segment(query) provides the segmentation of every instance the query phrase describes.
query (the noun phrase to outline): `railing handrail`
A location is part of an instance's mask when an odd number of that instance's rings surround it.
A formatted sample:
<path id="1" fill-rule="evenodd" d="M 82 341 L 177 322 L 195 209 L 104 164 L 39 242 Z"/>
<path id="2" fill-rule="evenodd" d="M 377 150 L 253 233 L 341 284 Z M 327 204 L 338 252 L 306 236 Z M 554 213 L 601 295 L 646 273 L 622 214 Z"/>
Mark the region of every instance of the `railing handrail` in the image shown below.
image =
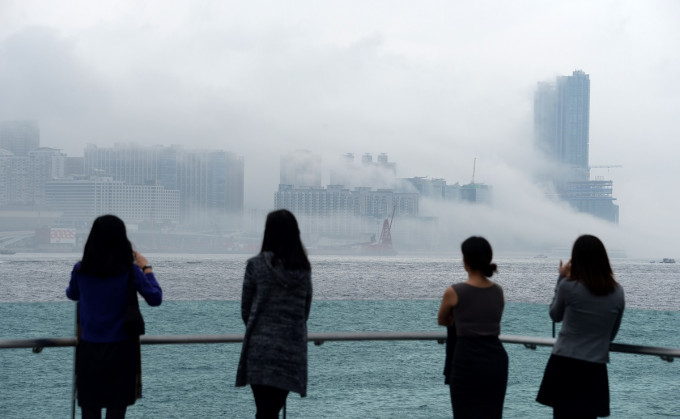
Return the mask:
<path id="1" fill-rule="evenodd" d="M 397 341 L 412 340 L 446 342 L 446 331 L 412 331 L 408 332 L 348 332 L 308 333 L 308 341 L 318 345 L 328 341 Z M 175 344 L 203 344 L 226 343 L 238 343 L 243 341 L 244 334 L 221 334 L 219 335 L 169 335 L 141 336 L 141 344 L 146 345 Z M 40 353 L 44 347 L 73 347 L 76 343 L 76 337 L 58 337 L 54 338 L 18 339 L 0 339 L 0 349 L 23 348 L 32 348 L 34 353 Z M 659 356 L 666 361 L 671 362 L 676 358 L 680 358 L 680 349 L 674 348 L 627 344 L 621 343 L 611 343 L 609 351 L 622 353 Z M 528 348 L 533 349 L 539 346 L 554 346 L 555 338 L 536 337 L 515 335 L 500 335 L 499 339 L 504 343 L 513 344 L 521 344 Z"/>

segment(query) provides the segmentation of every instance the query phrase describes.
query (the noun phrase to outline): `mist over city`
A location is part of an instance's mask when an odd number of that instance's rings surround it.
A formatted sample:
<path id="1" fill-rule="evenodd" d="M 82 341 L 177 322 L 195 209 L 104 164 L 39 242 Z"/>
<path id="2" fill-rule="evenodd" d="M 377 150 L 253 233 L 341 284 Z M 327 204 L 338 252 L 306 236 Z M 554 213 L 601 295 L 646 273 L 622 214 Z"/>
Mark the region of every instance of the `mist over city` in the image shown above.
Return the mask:
<path id="1" fill-rule="evenodd" d="M 32 121 L 39 131 L 39 145 L 88 162 L 85 149 L 93 146 L 105 153 L 118 147 L 183 151 L 173 154 L 177 169 L 173 179 L 199 159 L 229 162 L 223 167 L 242 167 L 241 203 L 227 199 L 219 210 L 210 206 L 211 199 L 195 192 L 193 209 L 180 185 L 164 186 L 165 200 L 178 207 L 166 216 L 187 229 L 214 229 L 226 237 L 244 236 L 254 240 L 261 233 L 266 212 L 277 207 L 276 198 L 286 184 L 297 190 L 343 185 L 346 202 L 365 199 L 352 191 L 368 186 L 376 195 L 369 199 L 403 203 L 394 210 L 391 233 L 396 251 L 456 252 L 461 241 L 469 235 L 484 235 L 500 253 L 544 254 L 565 258 L 576 236 L 586 233 L 599 235 L 613 256 L 654 259 L 680 256 L 677 184 L 677 110 L 680 104 L 679 4 L 669 1 L 599 3 L 538 1 L 433 2 L 418 6 L 410 2 L 297 2 L 293 5 L 274 2 L 117 2 L 113 4 L 73 2 L 66 6 L 44 1 L 0 2 L 0 122 Z M 537 122 L 537 98 L 541 82 L 556 86 L 572 77 L 588 81 L 586 148 L 577 161 L 561 160 L 541 147 L 540 127 L 555 127 Z M 354 228 L 331 234 L 303 230 L 315 222 L 300 220 L 308 247 L 379 241 L 383 219 L 391 219 L 394 204 L 359 214 L 362 223 L 348 221 Z M 296 185 L 282 181 L 282 165 L 300 153 L 313 156 L 303 171 L 308 178 Z M 604 195 L 568 195 L 576 181 L 584 192 L 593 181 L 610 188 Z M 37 210 L 6 199 L 0 213 Z M 332 178 L 346 166 L 348 152 L 355 160 L 339 184 Z M 596 198 L 604 202 L 597 210 L 582 203 Z M 5 174 L 16 153 L 1 158 Z M 56 216 L 45 226 L 59 228 L 66 224 Z M 361 165 L 364 155 L 371 155 L 371 165 Z M 471 197 L 465 188 L 485 192 Z M 392 195 L 377 195 L 381 189 L 392 190 Z M 378 165 L 383 154 L 388 166 Z"/>

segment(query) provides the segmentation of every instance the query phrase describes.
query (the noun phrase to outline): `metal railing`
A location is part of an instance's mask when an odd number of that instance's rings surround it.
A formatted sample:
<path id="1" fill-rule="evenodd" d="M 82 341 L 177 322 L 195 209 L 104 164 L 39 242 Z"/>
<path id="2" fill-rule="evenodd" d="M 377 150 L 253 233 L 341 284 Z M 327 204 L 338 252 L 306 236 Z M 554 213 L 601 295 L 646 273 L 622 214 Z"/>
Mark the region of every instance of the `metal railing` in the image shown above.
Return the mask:
<path id="1" fill-rule="evenodd" d="M 308 340 L 318 346 L 325 342 L 340 341 L 436 341 L 441 344 L 446 341 L 446 331 L 437 331 L 435 332 L 345 332 L 323 333 L 308 333 Z M 244 334 L 224 334 L 222 335 L 171 335 L 141 336 L 141 345 L 192 344 L 239 343 L 243 341 Z M 21 339 L 8 339 L 0 340 L 0 349 L 21 348 L 32 348 L 34 353 L 40 353 L 45 347 L 73 347 L 76 343 L 76 337 L 58 337 L 56 338 Z M 611 343 L 610 352 L 658 356 L 665 361 L 672 362 L 676 358 L 680 358 L 680 349 L 673 348 L 635 345 L 620 343 Z M 503 343 L 512 344 L 520 344 L 530 349 L 535 349 L 539 346 L 554 346 L 555 338 L 547 338 L 512 335 L 500 335 L 500 339 Z"/>

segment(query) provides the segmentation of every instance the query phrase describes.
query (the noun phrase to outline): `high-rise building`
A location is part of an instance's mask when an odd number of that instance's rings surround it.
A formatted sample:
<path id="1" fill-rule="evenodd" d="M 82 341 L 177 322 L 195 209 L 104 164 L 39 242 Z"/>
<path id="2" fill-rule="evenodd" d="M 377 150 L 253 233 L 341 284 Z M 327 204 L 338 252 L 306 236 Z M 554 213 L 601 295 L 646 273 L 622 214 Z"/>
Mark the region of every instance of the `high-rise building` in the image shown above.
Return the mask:
<path id="1" fill-rule="evenodd" d="M 589 138 L 590 82 L 589 76 L 582 71 L 578 70 L 573 72 L 573 76 L 564 76 L 558 77 L 555 83 L 539 83 L 534 98 L 534 115 L 535 133 L 539 148 L 559 166 L 551 180 L 559 185 L 568 181 L 584 181 L 589 180 Z"/>
<path id="2" fill-rule="evenodd" d="M 4 149 L 10 151 L 16 156 L 27 156 L 30 151 L 37 149 L 40 145 L 40 133 L 37 121 L 17 120 L 14 121 L 4 121 L 0 122 L 0 149 Z"/>
<path id="3" fill-rule="evenodd" d="M 0 206 L 41 206 L 45 204 L 45 185 L 48 181 L 64 177 L 64 164 L 66 157 L 60 150 L 42 147 L 31 151 L 25 156 L 17 156 L 6 150 L 0 150 Z"/>
<path id="4" fill-rule="evenodd" d="M 568 201 L 578 211 L 589 213 L 612 222 L 618 222 L 618 206 L 613 203 L 612 181 L 591 181 L 589 160 L 590 90 L 590 76 L 581 70 L 575 70 L 571 76 L 560 76 L 554 82 L 543 82 L 539 83 L 534 96 L 534 133 L 537 146 L 551 162 L 552 172 L 540 180 L 551 182 L 560 199 Z"/>
<path id="5" fill-rule="evenodd" d="M 101 148 L 94 145 L 88 145 L 85 150 L 83 163 L 85 176 L 109 176 L 114 180 L 133 185 L 158 185 L 170 190 L 179 190 L 182 221 L 189 223 L 203 221 L 216 224 L 215 217 L 222 218 L 242 213 L 244 202 L 244 165 L 243 158 L 232 153 L 218 150 L 185 150 L 179 147 L 146 147 L 116 144 L 113 148 Z"/>

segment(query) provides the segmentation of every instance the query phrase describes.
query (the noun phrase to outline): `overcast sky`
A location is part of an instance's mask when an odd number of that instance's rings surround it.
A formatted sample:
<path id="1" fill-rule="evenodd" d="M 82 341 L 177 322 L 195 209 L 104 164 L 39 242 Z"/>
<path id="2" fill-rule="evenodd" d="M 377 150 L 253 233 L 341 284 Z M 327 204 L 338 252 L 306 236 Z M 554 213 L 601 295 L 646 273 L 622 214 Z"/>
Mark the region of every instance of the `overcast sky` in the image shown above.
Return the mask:
<path id="1" fill-rule="evenodd" d="M 514 223 L 507 234 L 520 235 L 525 227 L 573 240 L 578 233 L 595 232 L 634 255 L 649 257 L 680 257 L 679 196 L 680 172 L 678 168 L 680 91 L 680 1 L 664 1 L 368 1 L 68 1 L 0 0 L 0 119 L 36 119 L 41 125 L 41 145 L 63 149 L 69 155 L 81 155 L 87 142 L 109 147 L 116 142 L 227 149 L 244 155 L 246 167 L 246 207 L 268 208 L 277 185 L 280 154 L 303 148 L 332 158 L 343 153 L 388 153 L 400 177 L 423 176 L 445 178 L 449 183 L 470 182 L 473 158 L 477 158 L 476 180 L 492 184 L 503 202 L 480 223 L 499 230 Z M 619 168 L 593 170 L 593 175 L 614 179 L 614 194 L 620 207 L 620 224 L 617 228 L 571 214 L 562 205 L 544 202 L 530 180 L 533 169 L 542 163 L 532 148 L 532 100 L 536 83 L 571 73 L 580 68 L 591 78 L 591 165 L 623 165 Z"/>

